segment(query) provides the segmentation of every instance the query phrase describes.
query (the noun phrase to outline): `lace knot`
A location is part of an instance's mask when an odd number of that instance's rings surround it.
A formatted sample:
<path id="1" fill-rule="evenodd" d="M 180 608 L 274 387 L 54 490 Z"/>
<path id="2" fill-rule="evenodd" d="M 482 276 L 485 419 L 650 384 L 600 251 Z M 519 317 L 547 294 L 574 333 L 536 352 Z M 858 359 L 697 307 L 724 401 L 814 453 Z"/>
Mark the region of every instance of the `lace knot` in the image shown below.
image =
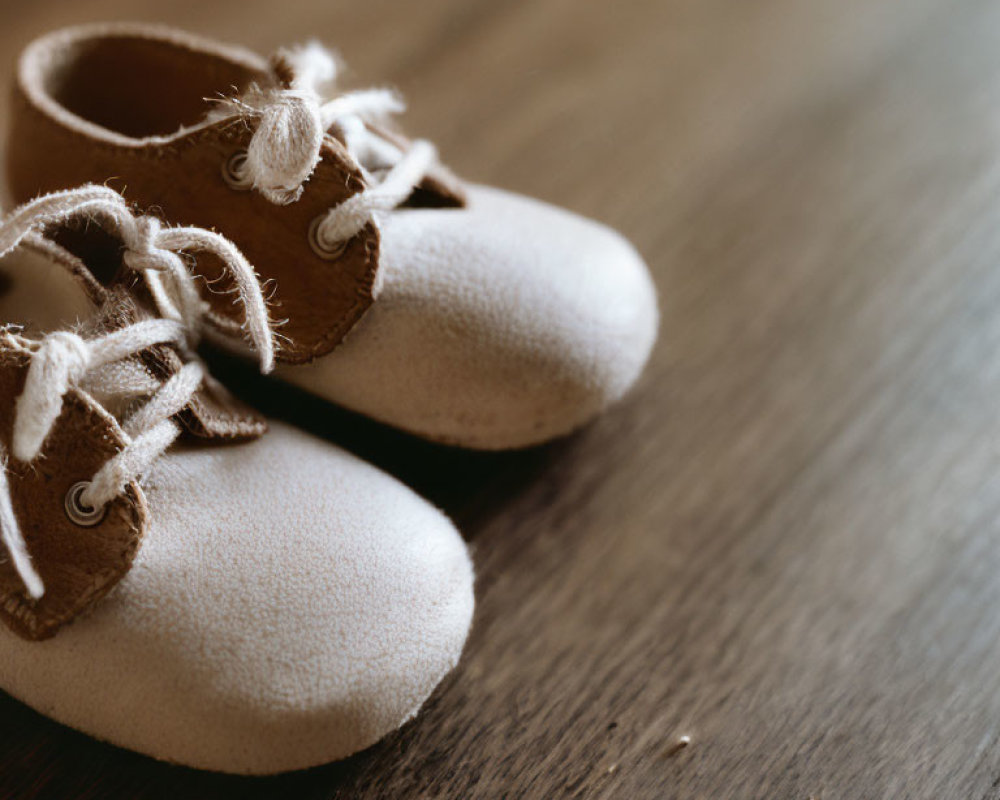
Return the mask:
<path id="1" fill-rule="evenodd" d="M 150 269 L 159 272 L 170 271 L 173 265 L 174 254 L 160 247 L 157 242 L 163 225 L 158 218 L 147 216 L 133 218 L 131 225 L 122 228 L 125 250 L 123 260 L 129 268 L 140 273 Z"/>
<path id="2" fill-rule="evenodd" d="M 248 104 L 257 107 L 258 125 L 248 147 L 244 167 L 254 186 L 272 202 L 284 205 L 298 200 L 302 193 L 303 187 L 319 161 L 324 132 L 321 116 L 319 95 L 313 88 L 288 88 L 259 93 L 248 100 Z"/>
<path id="3" fill-rule="evenodd" d="M 239 176 L 275 204 L 288 204 L 300 199 L 305 184 L 320 161 L 323 141 L 328 130 L 336 126 L 369 187 L 337 208 L 331 209 L 324 222 L 323 239 L 336 243 L 357 234 L 378 213 L 385 212 L 402 203 L 431 167 L 437 156 L 427 143 L 417 142 L 405 152 L 372 126 L 405 109 L 401 99 L 390 90 L 376 89 L 347 92 L 324 101 L 320 89 L 336 78 L 338 66 L 335 56 L 314 42 L 301 48 L 280 51 L 271 61 L 277 88 L 252 87 L 240 98 L 225 101 L 222 115 L 232 114 L 256 120 L 256 127 L 248 145 L 246 157 L 238 168 Z"/>

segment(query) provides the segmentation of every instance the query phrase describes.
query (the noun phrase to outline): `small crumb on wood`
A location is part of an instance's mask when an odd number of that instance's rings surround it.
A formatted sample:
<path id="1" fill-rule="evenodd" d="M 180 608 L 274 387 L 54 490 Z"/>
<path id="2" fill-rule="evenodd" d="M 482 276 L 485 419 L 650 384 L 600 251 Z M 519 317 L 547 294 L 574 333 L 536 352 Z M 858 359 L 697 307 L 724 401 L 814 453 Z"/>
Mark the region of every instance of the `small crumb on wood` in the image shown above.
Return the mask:
<path id="1" fill-rule="evenodd" d="M 612 775 L 616 773 L 618 769 L 618 764 L 616 763 L 611 765 L 607 769 L 607 774 Z"/>
<path id="2" fill-rule="evenodd" d="M 663 753 L 663 757 L 670 757 L 676 754 L 680 751 L 689 746 L 692 738 L 686 734 L 679 737 L 666 748 Z"/>

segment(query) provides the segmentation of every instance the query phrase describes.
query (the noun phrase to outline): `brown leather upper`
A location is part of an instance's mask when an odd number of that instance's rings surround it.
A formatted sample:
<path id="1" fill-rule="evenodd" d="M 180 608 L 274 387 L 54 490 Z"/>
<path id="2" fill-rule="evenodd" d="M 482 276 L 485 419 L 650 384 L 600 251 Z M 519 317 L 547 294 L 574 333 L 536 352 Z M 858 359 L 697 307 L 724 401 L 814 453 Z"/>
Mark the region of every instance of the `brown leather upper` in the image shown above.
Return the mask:
<path id="1" fill-rule="evenodd" d="M 320 161 L 297 201 L 285 206 L 274 205 L 257 192 L 233 189 L 221 176 L 225 164 L 234 153 L 247 148 L 254 122 L 231 118 L 198 127 L 197 109 L 209 110 L 201 98 L 231 94 L 251 80 L 274 79 L 249 67 L 252 55 L 241 61 L 228 50 L 182 34 L 143 28 L 141 32 L 67 33 L 60 50 L 76 54 L 40 78 L 21 65 L 11 108 L 7 174 L 12 195 L 19 202 L 45 192 L 91 182 L 110 184 L 143 208 L 158 212 L 169 222 L 215 229 L 237 244 L 270 287 L 272 318 L 283 321 L 277 359 L 286 363 L 304 363 L 332 350 L 371 305 L 379 259 L 379 232 L 373 223 L 365 227 L 333 262 L 313 252 L 307 235 L 312 221 L 366 186 L 362 173 L 341 142 L 331 134 L 325 137 Z M 199 256 L 198 269 L 206 278 L 205 294 L 212 307 L 214 323 L 234 334 L 242 321 L 227 292 L 231 281 L 215 258 Z M 459 205 L 464 201 L 459 183 L 443 168 L 430 175 L 414 193 L 414 204 Z M 122 96 L 131 99 L 123 113 Z"/>
<path id="2" fill-rule="evenodd" d="M 45 584 L 45 594 L 36 601 L 28 596 L 9 560 L 0 561 L 0 617 L 17 635 L 34 640 L 47 638 L 106 594 L 130 568 L 148 523 L 148 512 L 142 489 L 134 482 L 109 504 L 103 520 L 93 528 L 75 525 L 64 511 L 65 496 L 75 483 L 89 480 L 98 469 L 125 446 L 119 428 L 113 419 L 85 394 L 70 390 L 64 400 L 63 409 L 38 458 L 28 464 L 11 459 L 6 466 L 13 508 L 35 568 Z M 14 403 L 23 388 L 29 362 L 25 339 L 6 331 L 0 333 L 0 441 L 10 453 Z"/>
<path id="3" fill-rule="evenodd" d="M 364 187 L 360 173 L 339 156 L 343 146 L 328 138 L 324 156 L 301 199 L 291 206 L 276 207 L 256 192 L 232 190 L 222 179 L 222 167 L 235 152 L 246 148 L 252 132 L 241 124 L 222 121 L 166 144 L 147 144 L 136 148 L 108 146 L 62 125 L 35 108 L 18 90 L 12 108 L 7 170 L 11 194 L 20 203 L 38 194 L 91 182 L 106 183 L 142 207 L 161 213 L 167 221 L 216 230 L 236 242 L 263 279 L 274 283 L 270 309 L 275 320 L 288 320 L 280 329 L 283 338 L 276 354 L 280 361 L 302 363 L 330 351 L 371 304 L 379 252 L 379 234 L 372 224 L 352 240 L 335 264 L 317 257 L 307 241 L 311 220 Z M 228 333 L 237 333 L 242 321 L 229 293 L 232 283 L 218 259 L 206 255 L 199 257 L 198 268 L 212 288 L 204 293 L 213 310 L 216 323 Z"/>

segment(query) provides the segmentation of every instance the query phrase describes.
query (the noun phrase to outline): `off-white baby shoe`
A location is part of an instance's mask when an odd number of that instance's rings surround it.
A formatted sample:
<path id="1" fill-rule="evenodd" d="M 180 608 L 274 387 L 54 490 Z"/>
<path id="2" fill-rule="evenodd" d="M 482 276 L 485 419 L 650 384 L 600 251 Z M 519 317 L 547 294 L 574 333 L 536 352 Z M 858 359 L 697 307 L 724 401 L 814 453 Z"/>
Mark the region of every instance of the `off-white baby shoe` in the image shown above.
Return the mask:
<path id="1" fill-rule="evenodd" d="M 223 237 L 200 229 L 163 227 L 156 219 L 132 216 L 118 193 L 103 187 L 86 187 L 39 199 L 0 222 L 0 255 L 0 286 L 0 318 L 10 323 L 0 330 L 0 621 L 0 687 L 41 712 L 88 734 L 158 758 L 206 769 L 259 774 L 303 768 L 344 757 L 369 745 L 410 718 L 460 656 L 473 608 L 472 574 L 465 546 L 448 519 L 391 477 L 337 448 L 285 426 L 267 423 L 213 381 L 193 351 L 203 302 L 179 251 L 213 253 L 234 277 L 247 317 L 262 323 L 248 332 L 266 361 L 270 336 L 267 312 L 252 269 Z M 139 273 L 151 287 L 123 288 Z M 86 262 L 75 254 L 88 250 L 106 259 Z"/>
<path id="2" fill-rule="evenodd" d="M 384 90 L 344 92 L 335 84 L 337 61 L 318 45 L 280 51 L 269 61 L 247 50 L 148 25 L 98 25 L 61 30 L 33 42 L 20 57 L 8 149 L 9 188 L 17 201 L 80 182 L 109 182 L 144 207 L 157 205 L 169 219 L 218 230 L 236 243 L 271 286 L 275 317 L 283 320 L 279 376 L 356 411 L 437 441 L 482 448 L 512 448 L 536 443 L 572 431 L 622 396 L 639 376 L 656 337 L 656 294 L 646 267 L 632 246 L 613 230 L 555 207 L 499 190 L 462 183 L 440 166 L 430 142 L 409 140 L 388 128 L 387 117 L 402 109 L 398 97 Z M 225 331 L 242 322 L 225 295 L 207 293 L 213 326 Z M 199 269 L 221 288 L 230 284 L 221 265 L 205 258 Z"/>

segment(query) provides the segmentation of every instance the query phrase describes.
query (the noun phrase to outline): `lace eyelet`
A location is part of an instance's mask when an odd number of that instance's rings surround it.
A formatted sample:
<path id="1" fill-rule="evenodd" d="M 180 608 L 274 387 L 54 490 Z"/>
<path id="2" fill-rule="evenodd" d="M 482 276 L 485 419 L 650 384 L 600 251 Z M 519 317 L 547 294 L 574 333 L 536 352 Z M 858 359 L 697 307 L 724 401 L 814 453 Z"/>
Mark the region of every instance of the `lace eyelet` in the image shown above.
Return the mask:
<path id="1" fill-rule="evenodd" d="M 309 244 L 314 253 L 322 259 L 330 261 L 338 258 L 343 255 L 349 241 L 345 240 L 335 243 L 332 247 L 323 241 L 320 236 L 320 227 L 326 215 L 320 215 L 313 219 L 310 225 L 308 235 Z"/>
<path id="2" fill-rule="evenodd" d="M 66 514 L 70 521 L 81 527 L 94 527 L 102 521 L 106 513 L 106 507 L 94 508 L 84 505 L 81 501 L 81 496 L 91 484 L 85 480 L 73 485 L 66 494 L 64 505 Z"/>
<path id="3" fill-rule="evenodd" d="M 251 182 L 245 172 L 245 165 L 247 158 L 247 151 L 242 149 L 236 151 L 223 163 L 221 171 L 224 180 L 230 188 L 239 191 L 248 191 L 251 187 Z"/>

